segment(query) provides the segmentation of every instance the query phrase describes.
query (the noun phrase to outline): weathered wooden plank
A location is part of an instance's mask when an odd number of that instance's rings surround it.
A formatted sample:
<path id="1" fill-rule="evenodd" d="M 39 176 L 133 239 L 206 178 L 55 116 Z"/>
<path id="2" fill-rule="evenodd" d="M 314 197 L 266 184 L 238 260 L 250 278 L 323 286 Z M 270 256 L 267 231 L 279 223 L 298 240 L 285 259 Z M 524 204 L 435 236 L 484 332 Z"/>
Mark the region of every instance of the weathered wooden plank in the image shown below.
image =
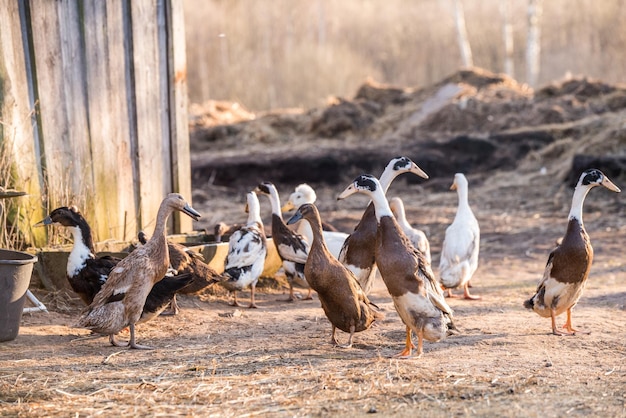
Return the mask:
<path id="1" fill-rule="evenodd" d="M 3 141 L 10 141 L 12 148 L 13 163 L 20 189 L 28 193 L 28 196 L 20 198 L 20 202 L 23 206 L 23 213 L 25 217 L 19 227 L 26 235 L 30 235 L 31 242 L 36 245 L 44 245 L 46 240 L 46 229 L 31 229 L 31 225 L 44 217 L 44 213 L 41 203 L 41 191 L 38 167 L 37 133 L 35 112 L 34 97 L 32 93 L 32 82 L 27 73 L 31 70 L 27 66 L 28 52 L 24 47 L 26 43 L 23 35 L 20 13 L 20 7 L 24 7 L 24 3 L 19 3 L 12 0 L 0 0 L 0 22 L 4 22 L 0 31 L 0 60 L 4 68 L 1 71 L 5 78 L 2 91 L 3 101 L 0 111 L 0 118 L 3 124 L 1 137 Z"/>
<path id="2" fill-rule="evenodd" d="M 124 25 L 121 2 L 114 1 L 86 0 L 84 4 L 83 26 L 86 61 L 87 103 L 93 160 L 94 196 L 93 201 L 97 239 L 112 238 L 123 240 L 134 238 L 137 233 L 135 219 L 136 209 L 134 195 L 128 112 L 126 90 L 126 77 L 129 70 L 125 62 Z"/>
<path id="3" fill-rule="evenodd" d="M 168 16 L 167 24 L 168 44 L 168 77 L 170 93 L 170 132 L 172 155 L 172 173 L 173 191 L 181 193 L 190 203 L 192 198 L 188 119 L 188 102 L 185 27 L 183 6 L 181 0 L 166 0 L 166 9 Z M 188 217 L 176 213 L 174 229 L 178 233 L 188 232 L 193 230 L 192 220 Z"/>
<path id="4" fill-rule="evenodd" d="M 136 115 L 137 153 L 137 168 L 140 208 L 140 227 L 150 233 L 153 227 L 159 205 L 164 197 L 171 189 L 169 173 L 169 162 L 166 166 L 163 160 L 169 160 L 170 151 L 167 139 L 168 130 L 163 124 L 162 114 L 168 110 L 163 107 L 161 80 L 162 75 L 159 63 L 159 43 L 157 19 L 159 3 L 152 0 L 137 0 L 130 3 L 132 19 L 132 39 L 134 74 L 134 87 Z"/>
<path id="5" fill-rule="evenodd" d="M 78 3 L 68 0 L 59 1 L 47 0 L 43 1 L 31 0 L 31 19 L 33 38 L 33 45 L 37 70 L 37 87 L 43 135 L 45 170 L 49 202 L 51 206 L 75 204 L 90 214 L 90 207 L 85 203 L 91 199 L 92 186 L 91 167 L 91 158 L 89 150 L 89 135 L 86 114 L 85 98 L 84 63 L 80 51 Z"/>

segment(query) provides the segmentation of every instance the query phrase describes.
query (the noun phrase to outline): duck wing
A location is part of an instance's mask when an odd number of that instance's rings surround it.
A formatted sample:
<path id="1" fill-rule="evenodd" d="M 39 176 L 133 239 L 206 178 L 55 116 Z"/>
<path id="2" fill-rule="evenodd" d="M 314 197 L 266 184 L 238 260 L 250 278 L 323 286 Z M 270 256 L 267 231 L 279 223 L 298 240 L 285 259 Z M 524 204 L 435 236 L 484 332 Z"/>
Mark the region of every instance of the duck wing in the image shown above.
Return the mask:
<path id="1" fill-rule="evenodd" d="M 253 227 L 244 227 L 232 234 L 229 244 L 229 252 L 225 261 L 225 269 L 236 268 L 240 268 L 252 265 L 258 259 L 260 255 L 265 254 L 266 248 L 265 240 L 260 230 Z"/>

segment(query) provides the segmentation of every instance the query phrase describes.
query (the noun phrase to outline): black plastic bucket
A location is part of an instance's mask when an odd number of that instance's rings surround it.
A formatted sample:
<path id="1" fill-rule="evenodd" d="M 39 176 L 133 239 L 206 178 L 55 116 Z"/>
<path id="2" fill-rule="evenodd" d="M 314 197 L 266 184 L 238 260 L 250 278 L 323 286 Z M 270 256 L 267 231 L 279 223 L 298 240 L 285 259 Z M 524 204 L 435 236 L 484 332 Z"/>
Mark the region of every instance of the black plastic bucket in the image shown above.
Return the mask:
<path id="1" fill-rule="evenodd" d="M 37 257 L 27 253 L 9 250 L 0 249 L 0 342 L 13 340 L 17 337 L 27 292 L 30 282 L 34 263 L 37 261 Z"/>

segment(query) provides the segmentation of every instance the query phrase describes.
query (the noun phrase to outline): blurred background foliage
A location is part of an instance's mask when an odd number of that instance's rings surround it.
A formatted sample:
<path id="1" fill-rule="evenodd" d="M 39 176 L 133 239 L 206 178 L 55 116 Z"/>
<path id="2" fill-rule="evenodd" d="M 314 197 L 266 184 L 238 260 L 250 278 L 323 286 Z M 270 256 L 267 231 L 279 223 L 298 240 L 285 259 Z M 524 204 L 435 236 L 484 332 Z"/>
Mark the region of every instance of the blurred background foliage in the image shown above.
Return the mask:
<path id="1" fill-rule="evenodd" d="M 201 103 L 209 99 L 238 101 L 252 111 L 292 107 L 308 108 L 323 105 L 330 96 L 352 97 L 366 78 L 403 87 L 418 87 L 431 84 L 463 67 L 455 23 L 453 0 L 184 0 L 186 26 L 189 93 L 191 103 Z M 543 14 L 540 22 L 541 36 L 540 70 L 537 85 L 541 86 L 569 75 L 593 77 L 610 83 L 623 82 L 626 68 L 626 0 L 545 0 L 543 4 Z M 462 0 L 474 65 L 496 72 L 504 72 L 503 7 L 508 7 L 514 45 L 512 78 L 526 82 L 526 45 L 528 30 L 528 0 Z"/>

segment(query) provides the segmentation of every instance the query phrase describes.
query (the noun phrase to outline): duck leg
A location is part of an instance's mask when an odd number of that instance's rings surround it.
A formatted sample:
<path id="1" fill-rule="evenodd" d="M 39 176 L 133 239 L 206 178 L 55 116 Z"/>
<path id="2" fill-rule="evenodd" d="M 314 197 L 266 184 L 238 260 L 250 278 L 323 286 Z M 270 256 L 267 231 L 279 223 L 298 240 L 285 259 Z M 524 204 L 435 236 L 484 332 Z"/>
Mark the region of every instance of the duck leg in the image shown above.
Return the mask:
<path id="1" fill-rule="evenodd" d="M 572 325 L 571 316 L 571 309 L 570 307 L 567 311 L 567 318 L 566 322 L 563 327 L 564 328 L 570 333 L 574 335 L 577 333 L 590 334 L 590 332 L 589 331 L 585 331 L 574 329 Z"/>
<path id="2" fill-rule="evenodd" d="M 117 334 L 110 334 L 109 336 L 109 340 L 112 346 L 121 347 L 126 347 L 130 344 L 128 342 L 122 343 L 118 342 L 116 338 Z"/>
<path id="3" fill-rule="evenodd" d="M 469 282 L 464 285 L 464 298 L 468 300 L 479 300 L 482 298 L 479 296 L 471 295 L 469 291 Z"/>
<path id="4" fill-rule="evenodd" d="M 237 301 L 236 291 L 232 291 L 233 299 L 233 300 L 229 302 L 229 305 L 232 306 L 239 307 L 241 306 Z"/>
<path id="5" fill-rule="evenodd" d="M 336 328 L 333 324 L 332 327 L 331 340 L 331 344 L 335 345 L 339 345 L 339 344 L 336 338 Z"/>
<path id="6" fill-rule="evenodd" d="M 177 315 L 179 312 L 179 308 L 176 300 L 176 296 L 175 294 L 169 304 L 169 308 L 163 311 L 160 315 L 165 316 L 170 316 Z"/>
<path id="7" fill-rule="evenodd" d="M 135 349 L 152 350 L 153 348 L 149 346 L 140 345 L 136 343 L 135 336 L 135 326 L 134 324 L 130 324 L 129 329 L 130 327 L 130 337 L 129 346 L 131 349 Z"/>
<path id="8" fill-rule="evenodd" d="M 405 349 L 401 352 L 399 354 L 395 355 L 395 357 L 402 358 L 407 358 L 411 357 L 413 345 L 411 338 L 411 330 L 407 325 L 406 330 L 406 342 Z"/>
<path id="9" fill-rule="evenodd" d="M 444 296 L 447 298 L 457 298 L 460 296 L 455 295 L 452 293 L 452 289 L 448 288 L 446 288 L 447 294 Z"/>
<path id="10" fill-rule="evenodd" d="M 555 308 L 550 310 L 551 315 L 551 319 L 552 331 L 554 335 L 562 336 L 565 335 L 573 335 L 573 332 L 566 332 L 559 330 L 556 326 L 556 312 Z M 569 309 L 568 311 L 568 321 L 569 319 Z M 570 322 L 570 328 L 571 326 L 571 320 Z"/>
<path id="11" fill-rule="evenodd" d="M 308 293 L 306 297 L 305 296 L 304 300 L 310 300 L 314 299 L 312 297 L 312 288 L 309 287 Z"/>
<path id="12" fill-rule="evenodd" d="M 253 283 L 251 286 L 251 304 L 250 302 L 249 308 L 258 308 L 258 307 L 255 302 L 255 291 L 256 283 Z"/>

